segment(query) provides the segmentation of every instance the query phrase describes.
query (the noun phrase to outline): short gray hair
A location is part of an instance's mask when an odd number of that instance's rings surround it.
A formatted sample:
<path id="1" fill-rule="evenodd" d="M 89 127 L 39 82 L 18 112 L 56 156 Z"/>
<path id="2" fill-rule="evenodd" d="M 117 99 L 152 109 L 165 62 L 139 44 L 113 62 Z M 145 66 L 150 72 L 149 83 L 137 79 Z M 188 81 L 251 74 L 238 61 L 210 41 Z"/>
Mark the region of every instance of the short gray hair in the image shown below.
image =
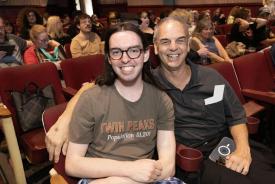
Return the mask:
<path id="1" fill-rule="evenodd" d="M 155 27 L 154 31 L 153 42 L 155 43 L 158 37 L 159 31 L 160 26 L 165 23 L 168 22 L 173 21 L 180 22 L 178 23 L 182 24 L 183 27 L 187 37 L 189 36 L 188 27 L 188 25 L 179 17 L 174 16 L 171 16 L 164 18 L 160 20 L 160 21 Z"/>

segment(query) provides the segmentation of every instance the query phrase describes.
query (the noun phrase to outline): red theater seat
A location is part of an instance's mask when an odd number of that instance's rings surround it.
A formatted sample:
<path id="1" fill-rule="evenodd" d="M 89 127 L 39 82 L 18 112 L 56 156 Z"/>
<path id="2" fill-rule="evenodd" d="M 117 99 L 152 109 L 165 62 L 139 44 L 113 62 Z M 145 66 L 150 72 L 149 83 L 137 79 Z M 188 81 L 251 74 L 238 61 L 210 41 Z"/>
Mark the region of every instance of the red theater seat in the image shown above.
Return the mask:
<path id="1" fill-rule="evenodd" d="M 28 83 L 33 82 L 37 84 L 41 88 L 42 88 L 48 85 L 52 85 L 54 92 L 55 100 L 56 104 L 59 104 L 65 102 L 65 99 L 62 92 L 62 89 L 57 69 L 53 63 L 48 62 L 43 64 L 31 65 L 27 65 L 16 67 L 6 68 L 0 69 L 0 93 L 3 102 L 8 108 L 12 114 L 12 118 L 18 142 L 26 156 L 29 161 L 34 164 L 40 163 L 44 161 L 48 160 L 48 155 L 45 144 L 45 133 L 43 128 L 40 128 L 24 132 L 22 130 L 17 119 L 16 111 L 11 95 L 11 91 L 22 91 Z"/>
<path id="2" fill-rule="evenodd" d="M 275 105 L 275 91 L 274 93 L 275 86 L 272 75 L 268 66 L 268 64 L 264 55 L 264 53 L 256 52 L 257 53 L 253 53 L 242 56 L 235 59 L 234 60 L 234 67 L 236 71 L 237 76 L 239 80 L 243 95 L 248 98 L 251 98 L 255 100 Z"/>
<path id="3" fill-rule="evenodd" d="M 103 73 L 104 67 L 104 55 L 100 54 L 95 54 L 97 55 L 92 55 L 75 58 L 73 58 L 67 59 L 61 62 L 61 68 L 66 86 L 66 90 L 71 91 L 76 91 L 81 88 L 82 84 L 86 82 L 90 82 L 95 80 L 99 75 Z"/>
<path id="4" fill-rule="evenodd" d="M 57 120 L 60 115 L 62 114 L 65 109 L 67 104 L 65 103 L 46 109 L 45 112 L 43 114 L 43 121 L 46 132 L 47 131 L 51 128 Z M 65 172 L 65 157 L 62 153 L 59 158 L 59 162 L 55 164 L 54 163 L 54 168 L 58 174 L 62 176 L 69 184 L 76 184 L 79 179 L 67 176 Z"/>

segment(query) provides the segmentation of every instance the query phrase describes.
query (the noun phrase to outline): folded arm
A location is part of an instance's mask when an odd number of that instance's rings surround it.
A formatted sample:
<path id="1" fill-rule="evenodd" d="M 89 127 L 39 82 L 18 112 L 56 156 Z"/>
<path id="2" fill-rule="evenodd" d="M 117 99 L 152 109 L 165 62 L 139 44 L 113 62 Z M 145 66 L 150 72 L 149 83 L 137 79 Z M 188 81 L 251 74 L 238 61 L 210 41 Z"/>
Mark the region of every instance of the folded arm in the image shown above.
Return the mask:
<path id="1" fill-rule="evenodd" d="M 110 177 L 114 177 L 117 181 L 128 181 L 128 183 L 148 183 L 156 181 L 162 172 L 162 167 L 157 161 L 149 159 L 144 159 L 133 161 L 119 161 L 110 159 L 100 158 L 84 157 L 88 147 L 88 144 L 80 144 L 69 142 L 68 150 L 66 158 L 65 167 L 67 174 L 73 176 L 83 178 L 88 178 L 103 179 L 103 181 L 110 180 L 109 176 Z"/>
<path id="2" fill-rule="evenodd" d="M 157 161 L 161 163 L 163 169 L 162 170 L 161 174 L 158 179 L 159 180 L 166 179 L 169 177 L 174 176 L 175 172 L 175 157 L 176 145 L 175 140 L 174 131 L 169 131 L 159 130 L 157 136 L 157 147 L 159 160 Z"/>

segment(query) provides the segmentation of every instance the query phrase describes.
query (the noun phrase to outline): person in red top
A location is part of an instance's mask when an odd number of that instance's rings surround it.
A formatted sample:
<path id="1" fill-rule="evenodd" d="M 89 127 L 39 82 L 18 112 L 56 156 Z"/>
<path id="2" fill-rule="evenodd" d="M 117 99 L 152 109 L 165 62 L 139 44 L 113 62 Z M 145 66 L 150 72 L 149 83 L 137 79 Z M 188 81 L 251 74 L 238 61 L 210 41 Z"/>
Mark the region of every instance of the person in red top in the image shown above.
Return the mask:
<path id="1" fill-rule="evenodd" d="M 65 59 L 66 57 L 64 50 L 61 45 L 57 42 L 49 39 L 46 28 L 44 26 L 40 25 L 35 25 L 31 28 L 30 33 L 30 37 L 34 45 L 25 51 L 24 56 L 24 63 L 27 64 L 36 64 L 45 62 L 50 61 L 48 62 L 53 62 L 57 67 L 59 70 L 61 60 Z"/>

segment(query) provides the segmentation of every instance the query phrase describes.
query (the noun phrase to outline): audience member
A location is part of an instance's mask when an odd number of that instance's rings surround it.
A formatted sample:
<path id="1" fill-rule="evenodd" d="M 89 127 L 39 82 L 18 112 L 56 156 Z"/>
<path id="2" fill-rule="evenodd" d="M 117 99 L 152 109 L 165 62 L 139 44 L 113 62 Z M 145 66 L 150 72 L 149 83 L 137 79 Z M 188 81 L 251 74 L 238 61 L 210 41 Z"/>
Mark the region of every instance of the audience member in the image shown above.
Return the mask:
<path id="1" fill-rule="evenodd" d="M 79 15 L 76 21 L 76 24 L 79 30 L 80 30 L 79 34 L 75 36 L 72 40 L 70 48 L 72 55 L 73 58 L 83 56 L 97 54 L 102 53 L 101 50 L 101 40 L 99 36 L 95 33 L 91 31 L 92 26 L 90 16 L 86 14 Z"/>
<path id="2" fill-rule="evenodd" d="M 263 0 L 263 4 L 265 8 L 266 6 L 270 11 L 271 15 L 269 15 L 273 18 L 275 18 L 275 1 L 273 0 Z"/>
<path id="3" fill-rule="evenodd" d="M 108 14 L 107 19 L 108 27 L 114 26 L 115 25 L 119 23 L 120 21 L 121 23 L 121 18 L 119 13 L 116 11 L 110 11 Z"/>
<path id="4" fill-rule="evenodd" d="M 233 24 L 235 20 L 235 18 L 239 11 L 240 7 L 241 6 L 234 6 L 230 11 L 228 17 L 227 18 L 227 22 L 226 20 L 227 24 Z"/>
<path id="5" fill-rule="evenodd" d="M 268 45 L 270 45 L 275 42 L 275 39 L 269 39 L 267 36 L 266 32 L 266 28 L 267 20 L 260 18 L 252 18 L 251 16 L 251 12 L 249 9 L 245 8 L 240 8 L 235 18 L 235 22 L 232 27 L 231 32 L 231 40 L 244 43 L 246 46 L 246 48 L 252 47 L 256 49 L 257 50 L 259 50 Z"/>
<path id="6" fill-rule="evenodd" d="M 154 30 L 150 27 L 149 26 L 150 21 L 148 15 L 149 14 L 145 11 L 142 11 L 139 15 L 139 21 L 138 19 L 139 25 L 140 30 L 144 33 L 145 36 L 147 41 L 150 45 L 153 44 L 153 36 Z"/>
<path id="7" fill-rule="evenodd" d="M 149 28 L 150 26 L 153 30 L 155 26 L 160 20 L 160 18 L 156 16 L 154 11 L 152 10 L 148 10 L 149 24 Z"/>
<path id="8" fill-rule="evenodd" d="M 211 12 L 208 8 L 208 10 L 201 11 L 199 14 L 198 21 L 203 19 L 208 20 L 206 19 L 211 20 Z"/>
<path id="9" fill-rule="evenodd" d="M 154 80 L 151 78 L 148 45 L 144 36 L 138 28 L 132 24 L 122 23 L 110 28 L 106 34 L 105 53 L 109 57 L 105 57 L 105 72 L 102 77 L 96 80 L 96 86 L 92 89 L 85 91 L 79 98 L 74 110 L 70 124 L 69 135 L 69 143 L 65 166 L 67 173 L 72 176 L 86 178 L 81 182 L 122 183 L 132 183 L 134 184 L 154 182 L 173 176 L 175 167 L 175 154 L 174 117 L 173 106 L 170 98 L 164 93 L 152 85 Z M 158 160 L 153 159 L 154 151 L 157 147 Z M 111 130 L 109 126 L 118 126 L 117 130 Z"/>
<path id="10" fill-rule="evenodd" d="M 63 48 L 58 42 L 51 40 L 49 40 L 48 34 L 46 28 L 42 25 L 33 25 L 33 26 L 30 31 L 30 37 L 34 45 L 26 50 L 24 54 L 24 60 L 25 64 L 36 64 L 46 62 L 52 62 L 56 65 L 59 70 L 60 68 L 60 62 L 66 58 L 66 56 L 65 52 Z"/>
<path id="11" fill-rule="evenodd" d="M 222 12 L 221 8 L 217 8 L 214 12 L 214 15 L 212 17 L 212 22 L 216 25 L 225 24 L 226 20 L 226 18 L 224 14 Z"/>
<path id="12" fill-rule="evenodd" d="M 207 56 L 207 61 L 200 61 L 204 63 L 201 64 L 208 64 L 218 62 L 228 62 L 232 63 L 233 61 L 234 60 L 230 59 L 227 53 L 219 41 L 214 35 L 213 30 L 214 30 L 214 26 L 210 19 L 201 19 L 197 24 L 197 25 L 193 34 L 193 36 L 190 41 L 190 47 L 194 50 L 198 50 L 203 48 L 207 48 L 208 51 Z M 206 59 L 202 58 L 202 60 Z"/>
<path id="13" fill-rule="evenodd" d="M 81 11 L 77 11 L 73 12 L 73 22 L 69 27 L 66 33 L 70 35 L 71 38 L 74 38 L 78 33 L 79 35 L 79 31 L 80 31 L 78 27 L 77 26 L 77 21 L 79 20 L 79 16 L 83 14 L 82 13 Z"/>
<path id="14" fill-rule="evenodd" d="M 71 25 L 72 24 L 70 16 L 68 14 L 64 14 L 62 20 L 64 32 L 67 33 L 67 31 Z"/>
<path id="15" fill-rule="evenodd" d="M 59 16 L 50 16 L 47 21 L 47 30 L 49 37 L 49 39 L 54 40 L 61 44 L 63 46 L 68 43 L 71 43 L 71 39 L 69 35 L 65 33 L 64 33 L 63 29 L 63 25 Z"/>
<path id="16" fill-rule="evenodd" d="M 39 14 L 35 9 L 28 9 L 24 12 L 23 17 L 23 21 L 21 25 L 20 33 L 19 34 L 21 38 L 28 40 L 30 39 L 29 35 L 29 31 L 33 25 L 38 24 L 44 25 L 43 24 L 43 20 L 41 16 Z"/>
<path id="17" fill-rule="evenodd" d="M 0 64 L 0 68 L 2 68 L 14 66 L 18 66 L 22 64 L 23 64 L 23 59 L 21 53 L 25 52 L 24 51 L 27 47 L 27 42 L 21 38 L 16 36 L 12 34 L 6 33 L 5 28 L 4 20 L 1 16 L 0 19 Z M 10 50 L 8 47 L 9 47 L 14 50 Z M 7 50 L 4 48 L 4 46 L 8 49 Z M 14 47 L 14 48 L 12 47 L 13 45 Z M 3 48 L 1 47 L 2 46 L 3 46 Z"/>
<path id="18" fill-rule="evenodd" d="M 5 32 L 8 34 L 16 34 L 15 26 L 9 21 L 7 19 L 5 22 Z"/>
<path id="19" fill-rule="evenodd" d="M 100 23 L 96 14 L 94 14 L 91 16 L 92 26 L 92 32 L 94 32 L 101 36 L 103 34 L 104 28 L 103 24 Z"/>
<path id="20" fill-rule="evenodd" d="M 236 95 L 226 80 L 214 70 L 203 66 L 193 64 L 186 58 L 188 50 L 188 29 L 181 21 L 171 17 L 160 22 L 155 31 L 154 38 L 155 50 L 161 60 L 161 64 L 159 68 L 154 71 L 157 78 L 173 101 L 175 112 L 175 133 L 177 142 L 201 150 L 204 155 L 201 183 L 206 184 L 233 184 L 231 183 L 261 184 L 272 183 L 275 179 L 275 168 L 274 170 L 275 158 L 271 151 L 264 146 L 250 140 L 251 148 L 249 144 L 245 112 Z M 224 166 L 209 160 L 208 156 L 224 136 L 231 136 L 236 145 L 236 150 L 227 156 L 225 162 Z M 221 92 L 221 98 L 212 101 L 214 94 Z M 178 172 L 176 176 L 180 176 L 183 174 Z"/>

